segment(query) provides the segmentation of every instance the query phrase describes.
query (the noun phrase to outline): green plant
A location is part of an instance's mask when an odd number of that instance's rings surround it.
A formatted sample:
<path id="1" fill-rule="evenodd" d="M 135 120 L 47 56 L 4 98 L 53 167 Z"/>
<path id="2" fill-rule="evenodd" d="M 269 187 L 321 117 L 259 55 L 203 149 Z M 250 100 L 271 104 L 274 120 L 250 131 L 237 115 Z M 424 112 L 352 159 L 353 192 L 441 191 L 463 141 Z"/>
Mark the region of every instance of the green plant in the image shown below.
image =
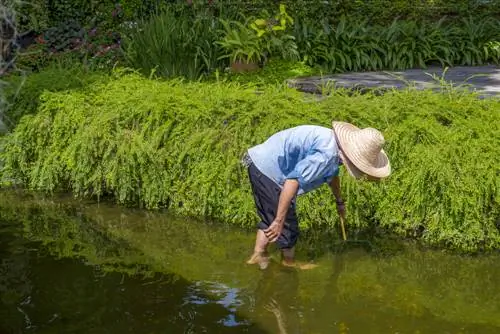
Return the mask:
<path id="1" fill-rule="evenodd" d="M 150 208 L 167 207 L 172 213 L 209 218 L 244 226 L 255 224 L 254 207 L 247 178 L 239 159 L 247 148 L 261 142 L 278 130 L 305 123 L 329 126 L 332 119 L 344 120 L 362 127 L 373 126 L 382 130 L 387 140 L 386 150 L 390 156 L 394 174 L 381 184 L 355 182 L 341 171 L 342 185 L 349 214 L 349 231 L 359 228 L 388 229 L 404 237 L 420 238 L 429 244 L 470 252 L 500 248 L 500 234 L 495 224 L 500 214 L 500 180 L 497 176 L 500 163 L 498 135 L 500 123 L 497 101 L 492 99 L 479 100 L 474 94 L 448 89 L 443 93 L 410 90 L 389 92 L 382 96 L 349 94 L 334 91 L 319 102 L 306 101 L 301 93 L 284 88 L 268 87 L 257 95 L 254 88 L 235 84 L 148 80 L 135 74 L 116 73 L 114 79 L 73 91 L 43 93 L 37 112 L 23 117 L 13 133 L 7 137 L 2 158 L 6 162 L 1 177 L 21 184 L 30 189 L 45 191 L 71 191 L 77 196 L 101 197 L 108 196 L 123 204 Z M 302 227 L 333 226 L 338 222 L 330 191 L 326 187 L 302 197 L 298 203 Z"/>
<path id="2" fill-rule="evenodd" d="M 337 25 L 329 25 L 321 26 L 310 24 L 295 24 L 294 33 L 303 59 L 310 65 L 320 65 L 328 72 L 363 71 L 368 70 L 401 70 L 418 67 L 423 69 L 429 65 L 453 66 L 458 65 L 476 65 L 488 63 L 498 63 L 500 58 L 495 44 L 500 36 L 500 24 L 498 20 L 490 19 L 485 19 L 480 22 L 476 22 L 471 19 L 463 20 L 463 24 L 450 23 L 443 20 L 432 22 L 394 20 L 389 26 L 370 25 L 367 21 L 353 21 L 342 15 Z"/>
<path id="3" fill-rule="evenodd" d="M 219 66 L 219 49 L 215 43 L 218 38 L 217 32 L 218 22 L 213 16 L 200 16 L 192 17 L 187 14 L 179 15 L 173 11 L 167 11 L 154 16 L 149 21 L 141 21 L 138 27 L 124 36 L 122 47 L 125 54 L 125 58 L 130 66 L 140 70 L 149 75 L 153 70 L 157 74 L 164 77 L 183 77 L 191 79 L 197 79 L 208 74 Z"/>
<path id="4" fill-rule="evenodd" d="M 6 115 L 6 111 L 10 106 L 11 101 L 6 91 L 9 87 L 9 83 L 3 80 L 3 78 L 7 73 L 11 73 L 15 68 L 16 56 L 12 49 L 14 43 L 18 36 L 18 31 L 16 21 L 17 13 L 16 9 L 19 1 L 11 0 L 0 3 L 0 8 L 0 135 L 3 135 L 7 131 L 9 120 Z M 0 145 L 0 151 L 2 148 Z"/>
<path id="5" fill-rule="evenodd" d="M 45 45 L 38 43 L 34 43 L 24 50 L 18 53 L 16 60 L 16 67 L 24 71 L 36 71 L 41 69 L 47 66 L 50 61 L 50 57 L 46 50 Z"/>
<path id="6" fill-rule="evenodd" d="M 69 20 L 59 24 L 59 25 L 51 28 L 46 31 L 44 35 L 44 39 L 47 47 L 50 51 L 58 52 L 73 48 L 80 43 L 84 37 L 84 32 L 83 28 L 77 21 L 73 20 Z"/>
<path id="7" fill-rule="evenodd" d="M 293 24 L 293 18 L 289 16 L 286 11 L 286 7 L 284 4 L 280 4 L 279 9 L 279 13 L 271 20 L 269 13 L 264 9 L 263 14 L 267 19 L 257 19 L 249 25 L 249 26 L 257 32 L 258 37 L 260 37 L 274 33 L 280 31 L 286 31 L 288 24 Z"/>
<path id="8" fill-rule="evenodd" d="M 478 21 L 468 17 L 461 20 L 460 25 L 453 26 L 449 31 L 449 37 L 452 41 L 454 46 L 454 63 L 461 65 L 481 65 L 488 62 L 498 63 L 500 60 L 499 54 L 495 52 L 489 52 L 488 46 L 498 42 L 500 39 L 500 23 L 498 19 L 491 18 Z"/>
<path id="9" fill-rule="evenodd" d="M 256 87 L 266 87 L 278 85 L 287 85 L 286 81 L 291 78 L 315 75 L 319 73 L 318 69 L 313 68 L 307 65 L 303 62 L 287 61 L 279 59 L 270 59 L 263 68 L 259 69 L 259 70 L 246 73 L 239 73 L 225 72 L 222 76 L 215 74 L 212 75 L 211 79 L 218 80 L 225 80 L 231 82 L 236 82 L 244 85 L 248 85 Z"/>
<path id="10" fill-rule="evenodd" d="M 236 21 L 228 21 L 223 19 L 219 19 L 223 27 L 223 38 L 216 42 L 222 49 L 224 53 L 219 59 L 223 59 L 228 58 L 232 62 L 259 63 L 265 58 L 264 47 L 262 41 L 256 33 L 247 26 L 248 22 L 243 23 Z"/>
<path id="11" fill-rule="evenodd" d="M 85 71 L 81 65 L 77 67 L 74 63 L 70 63 L 68 67 L 58 66 L 57 62 L 50 62 L 42 71 L 28 75 L 19 74 L 10 76 L 5 79 L 6 84 L 4 92 L 6 98 L 10 103 L 9 107 L 4 109 L 5 115 L 9 120 L 9 128 L 13 129 L 22 117 L 37 111 L 40 101 L 40 96 L 45 92 L 53 92 L 62 91 L 80 88 L 98 81 L 103 82 L 107 76 L 104 72 L 91 72 Z"/>
<path id="12" fill-rule="evenodd" d="M 293 18 L 288 15 L 284 4 L 280 4 L 279 9 L 279 13 L 272 18 L 265 9 L 260 16 L 267 19 L 255 19 L 250 25 L 251 28 L 257 32 L 257 36 L 262 39 L 266 49 L 269 53 L 270 56 L 277 55 L 286 60 L 297 60 L 299 57 L 299 53 L 295 41 L 295 37 L 287 32 L 290 24 L 291 26 L 294 22 Z"/>

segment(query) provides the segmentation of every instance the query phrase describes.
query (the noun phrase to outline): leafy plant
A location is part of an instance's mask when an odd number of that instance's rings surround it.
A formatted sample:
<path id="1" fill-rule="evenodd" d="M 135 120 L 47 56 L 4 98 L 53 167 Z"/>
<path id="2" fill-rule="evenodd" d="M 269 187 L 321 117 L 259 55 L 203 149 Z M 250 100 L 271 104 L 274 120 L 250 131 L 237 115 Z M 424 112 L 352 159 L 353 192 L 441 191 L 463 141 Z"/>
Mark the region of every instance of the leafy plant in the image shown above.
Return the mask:
<path id="1" fill-rule="evenodd" d="M 319 74 L 318 70 L 307 65 L 303 62 L 287 61 L 279 59 L 270 59 L 265 66 L 258 70 L 245 73 L 241 73 L 225 72 L 222 76 L 215 73 L 210 79 L 222 81 L 234 82 L 255 87 L 268 87 L 278 85 L 287 86 L 287 80 L 295 77 L 308 76 Z"/>
<path id="2" fill-rule="evenodd" d="M 258 37 L 260 37 L 280 31 L 286 31 L 288 24 L 294 24 L 294 19 L 287 14 L 285 4 L 280 4 L 279 9 L 279 14 L 275 15 L 274 19 L 257 19 L 249 26 L 257 32 Z M 271 17 L 266 10 L 264 10 L 263 13 L 265 17 Z"/>
<path id="3" fill-rule="evenodd" d="M 18 31 L 16 21 L 17 10 L 18 1 L 12 0 L 5 1 L 0 4 L 0 135 L 3 135 L 8 129 L 9 123 L 11 122 L 6 115 L 6 112 L 10 107 L 11 102 L 10 97 L 6 92 L 10 87 L 9 82 L 4 81 L 3 78 L 7 73 L 15 72 L 16 53 L 12 51 L 14 43 L 18 36 Z M 0 168 L 2 163 L 0 159 Z M 0 145 L 0 152 L 2 148 Z M 20 87 L 16 87 L 17 90 Z"/>
<path id="4" fill-rule="evenodd" d="M 107 76 L 106 73 L 86 71 L 82 66 L 76 66 L 72 62 L 69 67 L 58 66 L 56 62 L 52 62 L 45 67 L 42 71 L 28 75 L 20 74 L 8 76 L 5 80 L 6 85 L 3 91 L 7 100 L 10 102 L 9 108 L 5 110 L 5 115 L 9 121 L 9 128 L 13 129 L 18 123 L 23 116 L 36 112 L 41 101 L 40 96 L 45 92 L 55 92 L 81 88 L 97 81 L 103 82 Z"/>
<path id="5" fill-rule="evenodd" d="M 496 46 L 500 33 L 500 25 L 497 20 L 485 19 L 478 23 L 471 19 L 463 20 L 463 24 L 451 24 L 443 20 L 435 22 L 404 21 L 395 19 L 389 26 L 370 25 L 367 21 L 353 21 L 342 15 L 336 25 L 318 25 L 299 23 L 294 26 L 294 33 L 303 59 L 310 65 L 321 65 L 326 71 L 335 72 L 377 70 L 402 70 L 412 68 L 424 68 L 430 65 L 452 66 L 459 65 L 478 65 L 488 63 L 498 63 L 500 59 Z"/>
<path id="6" fill-rule="evenodd" d="M 219 59 L 223 59 L 228 58 L 232 62 L 259 63 L 265 58 L 264 47 L 262 41 L 256 33 L 247 27 L 247 22 L 243 23 L 236 21 L 228 21 L 220 18 L 223 28 L 223 38 L 215 43 L 221 46 L 224 53 Z"/>
<path id="7" fill-rule="evenodd" d="M 1 175 L 3 180 L 14 180 L 28 188 L 47 192 L 72 191 L 76 196 L 93 197 L 111 196 L 119 203 L 150 208 L 166 207 L 173 213 L 208 218 L 248 227 L 255 223 L 254 205 L 245 171 L 239 161 L 246 148 L 261 142 L 277 131 L 300 124 L 330 125 L 332 119 L 344 120 L 362 127 L 373 126 L 383 131 L 394 173 L 389 179 L 378 184 L 356 182 L 341 172 L 342 186 L 349 213 L 349 230 L 360 228 L 388 229 L 404 237 L 419 238 L 429 244 L 470 252 L 500 248 L 500 234 L 496 224 L 500 214 L 499 144 L 500 123 L 497 100 L 477 99 L 476 95 L 450 89 L 443 93 L 410 90 L 390 92 L 382 96 L 348 94 L 332 91 L 328 97 L 313 103 L 304 99 L 303 94 L 292 90 L 268 87 L 257 95 L 254 89 L 235 84 L 147 80 L 139 75 L 116 73 L 114 79 L 73 91 L 43 93 L 37 113 L 23 117 L 13 133 L 6 139 L 3 157 L 5 165 Z M 338 222 L 330 191 L 325 187 L 301 198 L 298 204 L 302 227 L 335 226 Z"/>
<path id="8" fill-rule="evenodd" d="M 191 17 L 186 14 L 180 15 L 172 11 L 165 11 L 146 21 L 141 21 L 137 27 L 124 37 L 122 49 L 124 50 L 126 60 L 131 67 L 139 69 L 144 73 L 149 75 L 153 70 L 159 75 L 165 77 L 183 77 L 191 79 L 198 79 L 219 67 L 219 49 L 215 43 L 218 38 L 218 22 L 213 16 L 201 16 Z"/>
<path id="9" fill-rule="evenodd" d="M 262 12 L 261 17 L 266 17 L 266 19 L 257 19 L 249 26 L 257 32 L 257 36 L 262 39 L 270 56 L 277 55 L 285 60 L 297 60 L 299 57 L 299 53 L 295 41 L 295 37 L 287 32 L 288 29 L 294 22 L 293 18 L 288 15 L 284 4 L 280 4 L 279 9 L 279 13 L 272 18 L 266 10 Z"/>
<path id="10" fill-rule="evenodd" d="M 47 30 L 44 35 L 44 38 L 46 45 L 50 50 L 58 52 L 73 48 L 81 43 L 84 36 L 84 32 L 83 28 L 77 21 L 73 20 L 69 20 Z"/>
<path id="11" fill-rule="evenodd" d="M 265 17 L 256 19 L 250 18 L 243 23 L 236 21 L 229 21 L 221 19 L 224 29 L 223 33 L 225 37 L 217 43 L 222 46 L 226 53 L 221 58 L 228 58 L 233 62 L 259 63 L 272 57 L 280 58 L 286 60 L 297 60 L 299 56 L 294 36 L 286 32 L 289 24 L 293 24 L 293 19 L 287 14 L 285 6 L 281 3 L 279 13 L 273 17 L 265 10 L 262 11 L 260 17 Z"/>

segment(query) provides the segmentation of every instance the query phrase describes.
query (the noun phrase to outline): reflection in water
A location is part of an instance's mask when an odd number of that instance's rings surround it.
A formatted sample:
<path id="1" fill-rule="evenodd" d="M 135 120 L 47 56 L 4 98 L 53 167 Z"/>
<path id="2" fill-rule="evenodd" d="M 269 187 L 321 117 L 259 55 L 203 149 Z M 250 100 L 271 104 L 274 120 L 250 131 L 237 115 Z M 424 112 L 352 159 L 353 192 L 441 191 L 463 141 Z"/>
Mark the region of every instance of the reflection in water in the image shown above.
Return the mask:
<path id="1" fill-rule="evenodd" d="M 249 325 L 248 320 L 241 319 L 237 319 L 237 310 L 245 303 L 240 299 L 240 295 L 239 289 L 230 287 L 226 285 L 217 282 L 199 281 L 190 285 L 188 289 L 187 294 L 184 298 L 184 305 L 191 304 L 196 304 L 203 305 L 213 303 L 223 306 L 229 313 L 223 318 L 218 320 L 217 322 L 227 327 L 232 327 Z M 205 297 L 207 292 L 210 294 L 210 298 Z"/>
<path id="2" fill-rule="evenodd" d="M 257 297 L 255 307 L 260 314 L 267 312 L 266 316 L 270 315 L 275 317 L 278 329 L 272 332 L 282 334 L 302 333 L 301 328 L 300 319 L 301 315 L 300 310 L 300 303 L 298 299 L 299 280 L 297 269 L 283 267 L 276 263 L 274 263 L 263 272 L 255 293 Z"/>
<path id="3" fill-rule="evenodd" d="M 359 247 L 344 250 L 325 247 L 314 260 L 320 266 L 307 272 L 280 266 L 278 252 L 267 270 L 261 271 L 244 263 L 253 241 L 253 233 L 207 223 L 176 220 L 163 214 L 91 204 L 79 206 L 71 203 L 25 200 L 3 197 L 0 204 L 0 333 L 231 333 L 500 333 L 500 296 L 498 256 L 464 257 L 406 247 L 382 256 Z M 314 249 L 315 238 L 302 249 Z"/>

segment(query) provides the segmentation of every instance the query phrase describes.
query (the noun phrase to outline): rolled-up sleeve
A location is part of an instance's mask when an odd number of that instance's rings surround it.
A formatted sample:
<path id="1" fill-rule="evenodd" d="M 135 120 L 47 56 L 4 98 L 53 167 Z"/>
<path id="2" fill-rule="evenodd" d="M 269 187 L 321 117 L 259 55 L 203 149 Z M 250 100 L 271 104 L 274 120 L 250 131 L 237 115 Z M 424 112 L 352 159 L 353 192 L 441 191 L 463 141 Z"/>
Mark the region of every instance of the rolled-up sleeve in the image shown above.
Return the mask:
<path id="1" fill-rule="evenodd" d="M 306 156 L 296 164 L 294 170 L 287 175 L 286 174 L 286 179 L 297 179 L 299 183 L 300 187 L 307 191 L 310 185 L 317 183 L 319 181 L 326 181 L 326 177 L 328 173 L 329 165 L 333 162 L 322 152 L 317 152 Z"/>

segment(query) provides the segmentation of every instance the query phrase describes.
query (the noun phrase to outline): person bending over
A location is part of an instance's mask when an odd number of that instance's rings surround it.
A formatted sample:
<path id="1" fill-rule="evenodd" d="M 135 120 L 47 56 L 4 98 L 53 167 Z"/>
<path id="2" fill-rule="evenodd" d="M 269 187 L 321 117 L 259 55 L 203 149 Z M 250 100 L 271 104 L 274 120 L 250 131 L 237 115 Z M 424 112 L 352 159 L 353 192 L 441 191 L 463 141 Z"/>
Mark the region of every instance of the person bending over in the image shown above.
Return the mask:
<path id="1" fill-rule="evenodd" d="M 325 184 L 329 184 L 335 197 L 339 215 L 345 217 L 346 212 L 340 189 L 339 169 L 344 166 L 350 175 L 357 179 L 365 179 L 373 181 L 388 177 L 391 173 L 391 166 L 387 155 L 383 148 L 385 141 L 381 132 L 373 128 L 361 129 L 349 123 L 333 121 L 332 128 L 315 125 L 303 125 L 294 127 L 275 133 L 264 142 L 248 149 L 243 158 L 242 163 L 247 168 L 257 212 L 261 220 L 258 224 L 254 251 L 247 264 L 258 264 L 264 269 L 270 261 L 267 249 L 269 243 L 277 243 L 282 255 L 282 265 L 295 266 L 294 251 L 299 235 L 299 224 L 296 213 L 296 198 Z"/>

